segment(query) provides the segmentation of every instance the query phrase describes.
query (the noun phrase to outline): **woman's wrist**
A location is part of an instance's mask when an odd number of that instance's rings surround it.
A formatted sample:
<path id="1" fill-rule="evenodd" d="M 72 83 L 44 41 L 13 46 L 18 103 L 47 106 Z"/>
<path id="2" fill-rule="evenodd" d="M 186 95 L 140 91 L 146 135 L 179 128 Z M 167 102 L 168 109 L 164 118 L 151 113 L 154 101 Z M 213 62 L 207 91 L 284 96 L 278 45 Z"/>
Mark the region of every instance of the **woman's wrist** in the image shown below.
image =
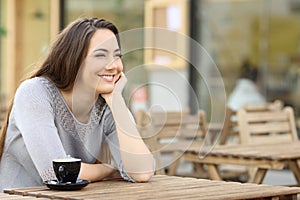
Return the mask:
<path id="1" fill-rule="evenodd" d="M 98 181 L 110 176 L 117 171 L 115 168 L 109 165 L 103 164 L 92 164 L 82 163 L 81 166 L 81 170 L 79 176 L 80 179 L 87 180 L 91 182 Z"/>
<path id="2" fill-rule="evenodd" d="M 114 108 L 119 105 L 125 103 L 124 100 L 124 99 L 121 93 L 115 93 L 111 95 L 105 97 L 105 100 L 108 105 L 111 109 Z"/>

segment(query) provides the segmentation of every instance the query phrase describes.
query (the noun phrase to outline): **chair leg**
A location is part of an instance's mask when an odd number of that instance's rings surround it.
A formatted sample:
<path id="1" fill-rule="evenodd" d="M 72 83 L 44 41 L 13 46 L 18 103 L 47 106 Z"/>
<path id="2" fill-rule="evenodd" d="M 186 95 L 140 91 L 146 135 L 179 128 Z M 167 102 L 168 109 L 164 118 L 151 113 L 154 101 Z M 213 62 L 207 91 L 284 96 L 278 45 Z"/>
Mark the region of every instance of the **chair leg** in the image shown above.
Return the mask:
<path id="1" fill-rule="evenodd" d="M 171 164 L 168 168 L 168 169 L 167 175 L 174 176 L 172 175 L 176 175 L 177 169 L 179 165 L 180 161 L 180 159 L 177 159 L 176 161 Z"/>
<path id="2" fill-rule="evenodd" d="M 300 170 L 297 160 L 291 160 L 293 161 L 289 161 L 289 163 L 288 163 L 290 168 L 294 175 L 296 180 L 297 180 L 298 187 L 300 184 Z"/>
<path id="3" fill-rule="evenodd" d="M 264 169 L 258 168 L 255 174 L 253 181 L 253 183 L 260 184 L 261 184 L 267 172 L 267 169 Z"/>
<path id="4" fill-rule="evenodd" d="M 207 168 L 209 175 L 212 180 L 222 180 L 222 179 L 220 175 L 216 165 L 212 164 L 207 164 Z"/>
<path id="5" fill-rule="evenodd" d="M 204 167 L 202 163 L 194 163 L 194 172 L 197 174 L 202 174 L 206 173 Z"/>
<path id="6" fill-rule="evenodd" d="M 181 153 L 179 152 L 175 152 L 171 155 L 173 155 L 173 158 L 177 159 L 170 165 L 169 165 L 167 174 L 171 176 L 176 175 L 178 166 L 180 165 L 181 158 L 179 157 L 181 157 Z"/>

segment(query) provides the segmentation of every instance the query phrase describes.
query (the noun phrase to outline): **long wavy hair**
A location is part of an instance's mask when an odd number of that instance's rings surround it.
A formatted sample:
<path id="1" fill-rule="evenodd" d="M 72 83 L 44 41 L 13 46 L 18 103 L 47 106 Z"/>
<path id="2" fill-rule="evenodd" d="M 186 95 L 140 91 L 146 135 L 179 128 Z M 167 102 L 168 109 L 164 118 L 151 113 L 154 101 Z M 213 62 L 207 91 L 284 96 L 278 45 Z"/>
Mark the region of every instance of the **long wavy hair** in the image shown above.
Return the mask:
<path id="1" fill-rule="evenodd" d="M 46 77 L 54 82 L 54 83 L 59 89 L 67 91 L 72 89 L 78 72 L 81 65 L 84 59 L 87 55 L 87 53 L 90 41 L 95 32 L 100 29 L 108 29 L 112 31 L 115 35 L 120 48 L 120 41 L 119 34 L 118 30 L 116 26 L 110 22 L 104 19 L 92 18 L 80 18 L 75 21 L 67 26 L 58 36 L 57 40 L 53 44 L 51 49 L 49 53 L 43 62 L 40 66 L 29 78 L 39 77 L 41 76 Z M 9 118 L 13 104 L 13 99 L 8 107 L 8 111 L 3 125 L 2 126 L 0 134 L 0 159 L 1 159 L 3 152 L 5 140 L 7 129 L 9 122 Z"/>

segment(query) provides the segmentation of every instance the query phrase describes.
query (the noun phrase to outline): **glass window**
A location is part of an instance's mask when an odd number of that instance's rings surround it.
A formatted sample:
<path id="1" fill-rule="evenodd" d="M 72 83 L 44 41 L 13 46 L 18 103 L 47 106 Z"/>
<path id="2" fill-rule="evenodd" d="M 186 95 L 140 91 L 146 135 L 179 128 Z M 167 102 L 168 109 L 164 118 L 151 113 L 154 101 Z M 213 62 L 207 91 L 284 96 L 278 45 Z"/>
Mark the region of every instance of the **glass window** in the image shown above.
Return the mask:
<path id="1" fill-rule="evenodd" d="M 240 74 L 240 67 L 245 60 L 249 60 L 252 65 L 258 68 L 260 74 L 259 79 L 259 89 L 269 102 L 278 99 L 284 100 L 285 104 L 293 106 L 298 116 L 300 111 L 300 104 L 299 100 L 300 94 L 300 13 L 300 2 L 296 0 L 214 0 L 208 0 L 203 2 L 202 13 L 203 18 L 202 29 L 202 38 L 203 44 L 210 54 L 217 65 L 223 77 L 228 96 L 233 89 Z"/>

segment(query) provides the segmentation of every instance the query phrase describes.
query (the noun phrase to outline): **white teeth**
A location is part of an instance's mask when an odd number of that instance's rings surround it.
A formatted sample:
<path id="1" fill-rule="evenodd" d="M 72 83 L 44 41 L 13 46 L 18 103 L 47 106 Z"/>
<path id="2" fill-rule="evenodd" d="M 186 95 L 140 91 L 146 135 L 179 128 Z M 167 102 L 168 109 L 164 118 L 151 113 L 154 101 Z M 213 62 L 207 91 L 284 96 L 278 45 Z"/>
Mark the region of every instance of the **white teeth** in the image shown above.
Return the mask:
<path id="1" fill-rule="evenodd" d="M 109 81 L 112 81 L 114 77 L 115 76 L 109 75 L 103 75 L 101 76 L 104 80 L 105 79 Z"/>

